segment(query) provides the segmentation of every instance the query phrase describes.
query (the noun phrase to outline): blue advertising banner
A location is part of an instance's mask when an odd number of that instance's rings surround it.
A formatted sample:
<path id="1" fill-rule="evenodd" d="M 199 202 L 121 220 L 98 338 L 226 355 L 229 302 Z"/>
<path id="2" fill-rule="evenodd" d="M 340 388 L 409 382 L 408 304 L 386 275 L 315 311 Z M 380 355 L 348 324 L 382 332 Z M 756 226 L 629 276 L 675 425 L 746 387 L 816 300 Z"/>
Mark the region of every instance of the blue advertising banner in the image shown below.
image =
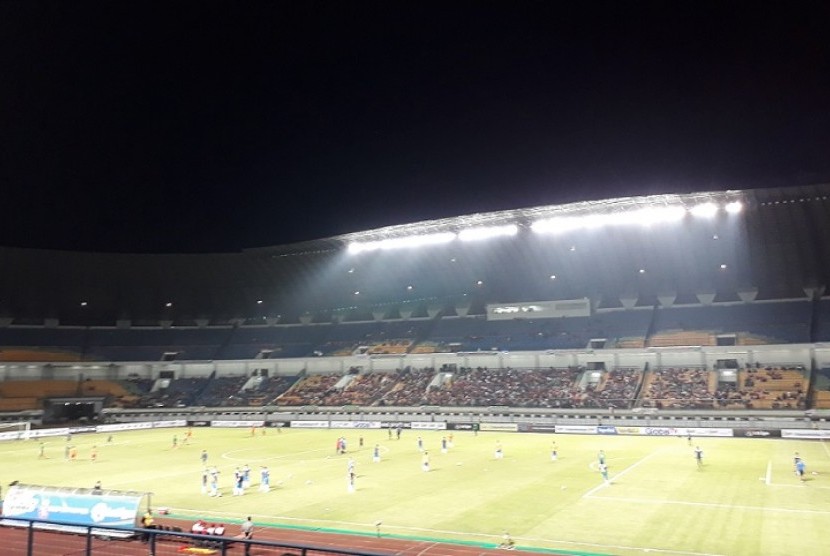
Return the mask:
<path id="1" fill-rule="evenodd" d="M 610 434 L 614 435 L 618 434 L 616 426 L 606 425 L 598 425 L 597 428 L 597 434 Z"/>
<path id="2" fill-rule="evenodd" d="M 83 494 L 67 492 L 61 489 L 41 486 L 18 485 L 10 488 L 4 500 L 3 509 L 3 516 L 7 518 L 16 518 L 58 521 L 76 525 L 108 527 L 135 527 L 142 495 Z"/>

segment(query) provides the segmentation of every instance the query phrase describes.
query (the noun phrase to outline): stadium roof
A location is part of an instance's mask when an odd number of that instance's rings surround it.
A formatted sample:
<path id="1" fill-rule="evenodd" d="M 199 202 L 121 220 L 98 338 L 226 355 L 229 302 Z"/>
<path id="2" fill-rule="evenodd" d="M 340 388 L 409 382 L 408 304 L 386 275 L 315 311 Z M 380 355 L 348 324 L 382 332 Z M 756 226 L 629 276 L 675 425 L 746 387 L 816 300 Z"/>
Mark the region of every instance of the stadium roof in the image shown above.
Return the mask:
<path id="1" fill-rule="evenodd" d="M 715 301 L 804 297 L 804 288 L 827 284 L 830 255 L 830 184 L 810 186 L 634 197 L 459 216 L 452 218 L 400 225 L 302 243 L 245 250 L 239 253 L 162 255 L 89 253 L 9 248 L 0 248 L 0 313 L 4 324 L 42 324 L 46 318 L 61 324 L 112 325 L 119 319 L 145 325 L 245 322 L 292 323 L 303 321 L 359 320 L 399 316 L 403 306 L 416 317 L 464 306 L 476 314 L 486 303 L 591 297 L 600 308 L 655 304 L 662 295 L 684 302 L 696 302 L 700 293 L 716 294 Z M 396 240 L 435 234 L 440 240 L 419 248 L 401 246 Z M 461 241 L 461 232 L 471 229 L 473 238 L 487 235 L 482 228 L 497 229 L 494 237 L 481 241 Z M 741 212 L 726 211 L 741 206 Z"/>

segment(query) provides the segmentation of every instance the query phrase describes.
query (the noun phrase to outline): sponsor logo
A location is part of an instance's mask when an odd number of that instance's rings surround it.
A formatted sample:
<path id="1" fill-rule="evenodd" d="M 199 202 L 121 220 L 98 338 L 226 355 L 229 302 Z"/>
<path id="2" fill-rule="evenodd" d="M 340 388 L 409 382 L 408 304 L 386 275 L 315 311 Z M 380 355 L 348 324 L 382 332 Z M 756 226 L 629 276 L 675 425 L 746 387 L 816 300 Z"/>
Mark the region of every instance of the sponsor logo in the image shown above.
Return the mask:
<path id="1" fill-rule="evenodd" d="M 450 423 L 449 425 L 448 423 L 448 428 L 454 430 L 473 430 L 473 425 L 468 423 Z"/>
<path id="2" fill-rule="evenodd" d="M 264 425 L 264 421 L 260 420 L 253 421 L 237 420 L 216 420 L 211 422 L 211 427 L 237 428 L 256 427 L 260 427 Z"/>
<path id="3" fill-rule="evenodd" d="M 153 428 L 160 428 L 179 427 L 183 427 L 187 426 L 187 421 L 182 419 L 183 420 L 177 420 L 159 421 L 153 423 Z"/>
<path id="4" fill-rule="evenodd" d="M 783 438 L 794 438 L 817 439 L 830 439 L 830 430 L 795 429 L 783 429 L 781 432 Z"/>
<path id="5" fill-rule="evenodd" d="M 329 428 L 329 421 L 290 421 L 290 428 Z"/>
<path id="6" fill-rule="evenodd" d="M 678 433 L 677 432 L 676 429 L 671 428 L 659 427 L 646 427 L 642 429 L 645 435 L 660 436 L 670 436 Z"/>
<path id="7" fill-rule="evenodd" d="M 483 431 L 508 432 L 516 432 L 518 429 L 518 425 L 514 423 L 481 423 L 479 430 Z"/>
<path id="8" fill-rule="evenodd" d="M 411 422 L 411 429 L 434 430 L 443 430 L 447 429 L 447 424 L 444 422 Z"/>
<path id="9" fill-rule="evenodd" d="M 614 426 L 605 426 L 601 425 L 597 427 L 597 433 L 600 434 L 617 434 L 617 428 Z"/>
<path id="10" fill-rule="evenodd" d="M 340 428 L 363 429 L 377 429 L 381 428 L 381 422 L 355 421 L 331 421 L 330 428 Z"/>
<path id="11" fill-rule="evenodd" d="M 587 434 L 596 434 L 597 430 L 597 426 L 579 425 L 555 425 L 555 433 Z"/>
<path id="12" fill-rule="evenodd" d="M 768 437 L 772 435 L 771 431 L 765 430 L 748 430 L 744 432 L 744 436 L 751 437 Z"/>

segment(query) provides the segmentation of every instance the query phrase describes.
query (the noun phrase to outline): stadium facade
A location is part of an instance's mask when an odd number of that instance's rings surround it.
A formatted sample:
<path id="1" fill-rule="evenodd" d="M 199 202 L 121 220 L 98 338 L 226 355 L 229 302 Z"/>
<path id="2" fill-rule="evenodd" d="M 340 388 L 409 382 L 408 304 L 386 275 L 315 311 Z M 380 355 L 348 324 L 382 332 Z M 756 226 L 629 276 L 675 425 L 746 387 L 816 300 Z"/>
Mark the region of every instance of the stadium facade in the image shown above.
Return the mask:
<path id="1" fill-rule="evenodd" d="M 823 299 L 830 257 L 829 184 L 801 187 L 636 197 L 479 214 L 389 227 L 298 244 L 245 250 L 239 253 L 159 255 L 61 252 L 10 248 L 0 250 L 4 271 L 0 277 L 0 371 L 3 379 L 140 379 L 281 376 L 395 371 L 406 368 L 573 368 L 596 372 L 597 384 L 582 376 L 578 387 L 596 386 L 614 369 L 631 368 L 653 373 L 669 367 L 726 371 L 713 381 L 730 380 L 729 370 L 772 367 L 802 373 L 781 391 L 801 390 L 805 397 L 796 403 L 785 397 L 774 409 L 824 407 L 806 396 L 807 388 L 821 387 L 830 358 L 830 299 Z M 640 393 L 620 408 L 651 407 Z"/>

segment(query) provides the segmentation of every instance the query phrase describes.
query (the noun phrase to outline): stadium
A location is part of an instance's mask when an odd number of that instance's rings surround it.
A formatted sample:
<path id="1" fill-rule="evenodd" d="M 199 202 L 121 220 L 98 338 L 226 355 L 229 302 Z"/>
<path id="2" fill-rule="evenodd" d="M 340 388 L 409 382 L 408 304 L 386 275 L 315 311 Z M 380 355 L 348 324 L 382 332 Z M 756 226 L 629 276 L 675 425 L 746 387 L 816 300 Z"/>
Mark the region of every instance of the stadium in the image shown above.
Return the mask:
<path id="1" fill-rule="evenodd" d="M 550 554 L 758 554 L 821 553 L 830 510 L 826 477 L 830 469 L 830 297 L 823 296 L 830 272 L 830 184 L 633 197 L 458 216 L 234 253 L 161 255 L 0 249 L 0 435 L 6 505 L 0 535 L 16 554 L 147 554 L 203 553 L 242 554 L 248 540 L 187 534 L 196 520 L 222 523 L 235 535 L 248 514 L 258 526 L 252 554 L 485 554 L 501 549 Z M 113 525 L 126 539 L 90 520 L 66 523 L 68 514 L 10 513 L 8 497 L 88 500 L 93 483 L 102 481 L 107 499 L 130 498 L 127 521 Z M 252 486 L 241 496 L 231 494 L 232 474 L 243 466 L 252 466 Z M 144 509 L 153 509 L 163 530 L 141 528 Z M 206 494 L 209 467 L 220 474 L 217 494 Z M 264 469 L 271 470 L 270 491 L 257 490 Z"/>

